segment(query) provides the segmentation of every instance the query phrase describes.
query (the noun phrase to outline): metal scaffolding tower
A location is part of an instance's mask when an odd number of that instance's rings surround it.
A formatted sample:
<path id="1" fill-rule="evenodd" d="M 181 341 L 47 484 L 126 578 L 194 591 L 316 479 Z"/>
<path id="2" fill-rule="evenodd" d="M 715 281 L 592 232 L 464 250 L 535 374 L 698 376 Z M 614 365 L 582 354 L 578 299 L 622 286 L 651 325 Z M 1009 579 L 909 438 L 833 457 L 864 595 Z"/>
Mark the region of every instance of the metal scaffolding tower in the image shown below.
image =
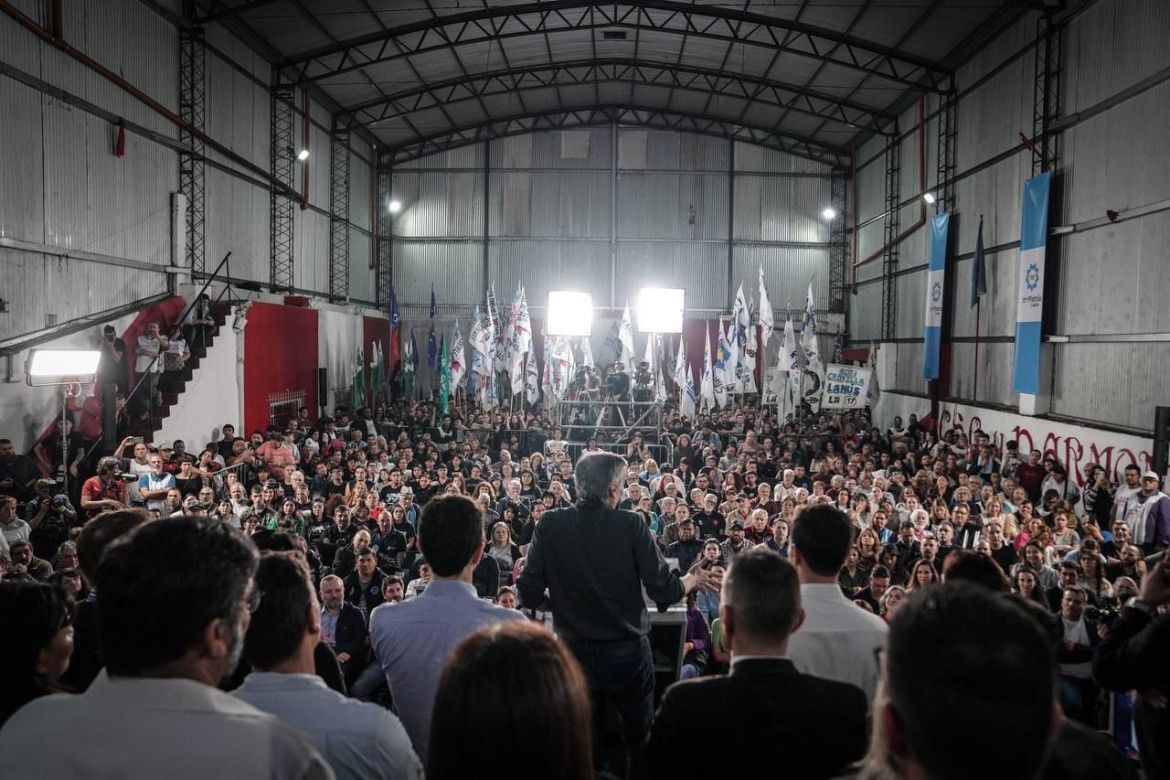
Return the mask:
<path id="1" fill-rule="evenodd" d="M 848 267 L 849 269 L 848 244 L 846 226 L 850 224 L 848 212 L 847 182 L 846 171 L 834 168 L 830 178 L 831 198 L 831 206 L 837 216 L 830 222 L 829 258 L 830 312 L 845 312 L 849 284 Z"/>
<path id="2" fill-rule="evenodd" d="M 393 216 L 388 209 L 392 194 L 392 171 L 388 163 L 378 156 L 375 214 L 377 258 L 377 275 L 376 279 L 377 301 L 389 310 L 390 304 L 390 291 L 393 280 L 392 258 L 393 254 Z"/>
<path id="3" fill-rule="evenodd" d="M 187 203 L 185 250 L 193 273 L 202 273 L 205 269 L 205 148 L 201 133 L 205 126 L 206 76 L 206 47 L 202 27 L 190 27 L 180 31 L 179 113 L 186 126 L 180 127 L 180 143 L 190 151 L 179 156 L 179 188 Z"/>
<path id="4" fill-rule="evenodd" d="M 331 142 L 330 189 L 330 244 L 329 267 L 329 291 L 331 297 L 345 299 L 349 296 L 349 211 L 350 167 L 350 132 L 335 130 Z"/>
<path id="5" fill-rule="evenodd" d="M 293 288 L 294 248 L 293 225 L 294 204 L 290 196 L 294 191 L 295 144 L 294 99 L 294 88 L 286 86 L 277 86 L 271 92 L 271 174 L 276 181 L 288 188 L 285 192 L 279 192 L 274 182 L 271 192 L 270 211 L 270 282 L 274 289 L 289 289 Z"/>
<path id="6" fill-rule="evenodd" d="M 896 339 L 897 275 L 900 251 L 897 239 L 900 231 L 900 172 L 901 144 L 896 135 L 889 139 L 885 156 L 886 167 L 885 178 L 886 211 L 884 227 L 884 240 L 886 248 L 883 257 L 882 282 L 882 339 L 887 340 Z"/>
<path id="7" fill-rule="evenodd" d="M 1059 155 L 1058 143 L 1060 135 L 1050 131 L 1059 114 L 1059 78 L 1062 56 L 1061 27 L 1054 24 L 1051 13 L 1046 13 L 1037 19 L 1037 44 L 1035 48 L 1034 81 L 1034 101 L 1032 175 L 1055 169 Z"/>
<path id="8" fill-rule="evenodd" d="M 938 151 L 935 213 L 953 212 L 955 200 L 955 179 L 957 168 L 957 109 L 958 103 L 956 92 L 953 88 L 941 95 L 938 116 Z"/>

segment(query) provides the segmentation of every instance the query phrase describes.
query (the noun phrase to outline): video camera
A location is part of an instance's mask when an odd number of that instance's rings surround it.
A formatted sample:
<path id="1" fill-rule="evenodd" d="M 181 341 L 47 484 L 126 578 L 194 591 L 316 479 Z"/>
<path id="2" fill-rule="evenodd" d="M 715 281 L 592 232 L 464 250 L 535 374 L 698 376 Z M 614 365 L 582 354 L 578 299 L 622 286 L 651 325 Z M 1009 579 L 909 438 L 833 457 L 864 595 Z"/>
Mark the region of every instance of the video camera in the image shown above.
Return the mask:
<path id="1" fill-rule="evenodd" d="M 1086 606 L 1084 612 L 1084 616 L 1088 619 L 1099 623 L 1107 627 L 1111 627 L 1121 615 L 1120 609 L 1116 603 L 1108 599 L 1102 599 L 1099 606 Z"/>

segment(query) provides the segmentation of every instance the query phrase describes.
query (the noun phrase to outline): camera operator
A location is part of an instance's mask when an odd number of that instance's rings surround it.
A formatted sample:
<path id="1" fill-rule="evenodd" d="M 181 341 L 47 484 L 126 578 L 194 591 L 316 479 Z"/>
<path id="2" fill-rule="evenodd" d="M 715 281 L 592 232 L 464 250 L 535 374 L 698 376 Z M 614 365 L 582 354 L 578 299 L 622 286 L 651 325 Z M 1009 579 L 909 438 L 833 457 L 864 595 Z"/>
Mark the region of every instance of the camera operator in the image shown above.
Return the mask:
<path id="1" fill-rule="evenodd" d="M 628 402 L 630 399 L 630 378 L 624 369 L 624 365 L 620 362 L 615 362 L 605 381 L 605 389 L 607 397 L 619 401 Z"/>
<path id="2" fill-rule="evenodd" d="M 1170 560 L 1163 554 L 1162 559 L 1144 578 L 1137 598 L 1128 605 L 1099 644 L 1092 662 L 1093 674 L 1098 683 L 1107 690 L 1122 692 L 1133 690 L 1138 692 L 1134 707 L 1136 731 L 1142 766 L 1147 777 L 1170 777 L 1170 667 L 1165 660 L 1170 657 L 1170 615 L 1165 610 L 1170 601 Z"/>
<path id="3" fill-rule="evenodd" d="M 643 402 L 649 401 L 653 398 L 654 389 L 652 386 L 653 380 L 650 369 L 649 363 L 645 361 L 639 361 L 636 366 L 634 380 L 635 388 L 634 393 L 636 401 Z"/>
<path id="4" fill-rule="evenodd" d="M 597 401 L 600 397 L 601 381 L 595 366 L 590 365 L 585 367 L 585 372 L 583 394 L 584 400 L 591 401 Z"/>
<path id="5" fill-rule="evenodd" d="M 65 494 L 58 494 L 58 483 L 48 479 L 39 479 L 35 486 L 37 496 L 25 504 L 24 515 L 31 530 L 30 537 L 36 557 L 44 559 L 51 559 L 60 545 L 69 540 L 69 531 L 77 525 L 77 515 Z"/>
<path id="6" fill-rule="evenodd" d="M 81 510 L 86 513 L 87 519 L 106 511 L 126 508 L 128 502 L 126 482 L 118 469 L 118 461 L 112 457 L 105 457 L 99 461 L 95 476 L 90 478 L 84 483 L 81 493 Z M 134 480 L 133 475 L 126 475 L 130 480 Z"/>

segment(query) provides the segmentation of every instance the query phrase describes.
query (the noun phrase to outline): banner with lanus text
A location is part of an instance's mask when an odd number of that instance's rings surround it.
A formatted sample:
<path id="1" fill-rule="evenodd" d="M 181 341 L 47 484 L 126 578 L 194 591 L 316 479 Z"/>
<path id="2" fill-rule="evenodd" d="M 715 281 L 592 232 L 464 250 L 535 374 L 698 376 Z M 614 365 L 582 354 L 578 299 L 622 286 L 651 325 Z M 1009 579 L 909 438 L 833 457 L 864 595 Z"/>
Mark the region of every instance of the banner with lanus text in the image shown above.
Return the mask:
<path id="1" fill-rule="evenodd" d="M 867 399 L 872 373 L 870 369 L 847 365 L 831 363 L 827 366 L 824 391 L 821 401 L 821 409 L 850 409 L 861 408 L 867 405 Z"/>

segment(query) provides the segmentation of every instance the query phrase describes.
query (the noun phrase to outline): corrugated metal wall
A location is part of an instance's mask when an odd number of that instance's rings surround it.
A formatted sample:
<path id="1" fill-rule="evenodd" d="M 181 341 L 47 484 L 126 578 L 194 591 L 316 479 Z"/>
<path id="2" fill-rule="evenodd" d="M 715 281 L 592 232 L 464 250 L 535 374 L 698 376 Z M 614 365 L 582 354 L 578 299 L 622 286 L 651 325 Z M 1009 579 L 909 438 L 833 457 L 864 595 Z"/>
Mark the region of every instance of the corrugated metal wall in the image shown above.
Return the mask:
<path id="1" fill-rule="evenodd" d="M 0 169 L 0 237 L 65 249 L 107 255 L 162 267 L 171 262 L 171 192 L 178 188 L 176 156 L 159 145 L 128 133 L 123 158 L 113 156 L 117 130 L 107 122 L 11 79 L 0 77 L 0 147 L 5 153 Z M 7 338 L 110 309 L 166 290 L 166 274 L 0 248 L 0 273 L 4 280 L 2 297 L 10 303 L 10 313 L 0 317 L 0 338 Z M 129 80 L 169 108 L 176 108 L 177 72 L 177 34 L 143 5 L 122 3 L 99 8 L 96 4 L 67 5 L 65 15 L 65 38 Z M 0 56 L 13 67 L 171 138 L 174 129 L 143 106 L 59 52 L 47 48 L 8 16 L 0 16 Z M 43 3 L 18 3 L 19 9 L 42 21 Z"/>
<path id="2" fill-rule="evenodd" d="M 1054 336 L 1070 336 L 1073 343 L 1054 343 L 1052 414 L 1119 428 L 1152 430 L 1153 405 L 1170 403 L 1167 361 L 1170 357 L 1170 272 L 1165 249 L 1170 231 L 1170 213 L 1159 205 L 1170 197 L 1170 157 L 1165 150 L 1165 129 L 1170 123 L 1170 83 L 1159 81 L 1169 63 L 1164 42 L 1170 31 L 1170 4 L 1156 0 L 1101 0 L 1076 17 L 1063 32 L 1062 117 L 1094 111 L 1063 132 L 1050 226 L 1075 225 L 1097 220 L 1087 228 L 1049 241 L 1049 273 L 1059 272 L 1059 297 L 1046 303 L 1057 308 Z M 988 248 L 1019 242 L 1022 183 L 1031 175 L 1031 154 L 1019 152 L 969 175 L 965 173 L 1020 145 L 1019 133 L 1032 134 L 1034 53 L 1011 58 L 1035 40 L 1035 17 L 1029 13 L 958 70 L 958 136 L 956 208 L 952 223 L 952 253 L 971 255 L 981 214 L 984 218 L 984 243 Z M 1016 309 L 1017 247 L 988 252 L 988 293 L 980 304 L 978 359 L 975 354 L 976 316 L 969 304 L 971 261 L 966 256 L 953 264 L 954 305 L 950 398 L 1015 408 L 1020 399 L 1010 391 Z M 921 338 L 927 233 L 925 229 L 901 245 L 901 268 L 912 269 L 898 280 L 896 389 L 921 393 Z M 881 335 L 881 262 L 861 268 L 859 294 L 850 297 L 850 338 L 860 345 Z M 863 168 L 857 181 L 861 221 L 884 213 L 884 165 L 881 140 L 865 144 L 858 159 L 877 158 Z M 912 135 L 902 143 L 902 198 L 917 196 L 917 149 Z M 879 219 L 859 232 L 861 257 L 882 247 L 882 223 Z M 928 122 L 928 183 L 936 187 L 936 124 Z M 1150 212 L 1099 226 L 1106 211 L 1150 208 Z M 1116 102 L 1113 96 L 1145 79 L 1153 79 L 1145 91 Z M 903 228 L 917 218 L 917 205 L 909 205 L 900 212 Z M 912 129 L 916 114 L 912 108 L 899 118 L 902 132 Z M 1105 343 L 1076 343 L 1077 336 L 1109 340 Z M 1134 334 L 1151 334 L 1162 341 L 1136 341 Z"/>
<path id="3" fill-rule="evenodd" d="M 0 170 L 0 238 L 104 255 L 159 267 L 160 273 L 7 248 L 0 249 L 0 270 L 5 281 L 0 295 L 11 304 L 11 313 L 0 318 L 0 339 L 12 338 L 164 292 L 173 252 L 172 199 L 178 188 L 178 155 L 170 146 L 127 131 L 124 157 L 114 156 L 117 128 L 105 119 L 9 78 L 0 77 L 0 147 L 6 151 Z M 179 37 L 176 28 L 143 3 L 96 0 L 64 6 L 64 39 L 174 112 L 178 113 Z M 207 34 L 205 129 L 209 136 L 264 169 L 269 165 L 271 68 L 258 54 L 221 28 L 211 24 Z M 232 251 L 231 274 L 239 279 L 269 281 L 269 188 L 249 171 L 250 182 L 208 165 L 205 173 L 206 267 L 212 269 L 227 252 Z M 165 138 L 178 139 L 173 125 L 115 85 L 42 42 L 7 15 L 0 15 L 0 61 Z M 351 298 L 374 301 L 376 272 L 370 265 L 370 147 L 355 137 L 351 162 Z M 325 294 L 328 290 L 329 221 L 327 214 L 297 209 L 294 218 L 295 286 Z M 322 106 L 313 105 L 310 138 L 309 203 L 328 213 L 330 176 L 330 117 Z M 22 0 L 15 6 L 41 24 L 46 23 L 47 3 Z M 210 160 L 241 172 L 239 167 L 209 148 Z M 171 0 L 159 4 L 174 11 Z M 297 114 L 298 140 L 303 126 Z"/>
<path id="4" fill-rule="evenodd" d="M 483 300 L 482 242 L 485 207 L 488 225 L 487 278 L 503 293 L 523 279 L 531 307 L 543 309 L 549 289 L 577 289 L 591 291 L 597 308 L 622 307 L 644 286 L 677 286 L 687 289 L 687 308 L 700 317 L 730 308 L 729 282 L 743 283 L 754 299 L 758 268 L 763 265 L 773 305 L 781 308 L 786 300 L 801 308 L 810 280 L 822 307 L 828 307 L 828 227 L 819 216 L 830 200 L 829 168 L 774 151 L 688 133 L 622 127 L 616 134 L 611 127 L 523 134 L 413 161 L 394 171 L 394 194 L 404 205 L 395 221 L 394 274 L 399 300 L 406 305 L 427 303 L 433 282 L 440 304 L 467 306 Z M 486 206 L 484 202 L 484 159 L 488 160 Z M 440 265 L 429 270 L 425 265 L 438 257 Z"/>

